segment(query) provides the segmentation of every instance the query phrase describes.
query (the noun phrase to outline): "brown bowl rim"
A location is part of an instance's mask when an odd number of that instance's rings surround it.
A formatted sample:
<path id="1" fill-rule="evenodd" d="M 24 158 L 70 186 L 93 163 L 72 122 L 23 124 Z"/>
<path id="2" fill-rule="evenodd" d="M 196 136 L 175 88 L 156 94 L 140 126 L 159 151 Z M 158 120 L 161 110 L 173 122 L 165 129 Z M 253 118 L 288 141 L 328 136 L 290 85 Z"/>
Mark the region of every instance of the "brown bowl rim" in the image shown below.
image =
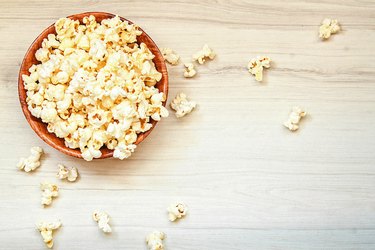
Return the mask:
<path id="1" fill-rule="evenodd" d="M 59 145 L 55 143 L 55 140 L 65 141 L 63 139 L 58 137 L 54 134 L 47 131 L 48 130 L 43 131 L 39 128 L 40 124 L 46 128 L 47 124 L 42 122 L 41 119 L 34 117 L 28 109 L 26 98 L 27 96 L 22 77 L 23 74 L 29 74 L 28 69 L 33 63 L 28 67 L 26 61 L 30 56 L 35 58 L 35 54 L 30 55 L 35 46 L 40 43 L 37 49 L 41 47 L 41 42 L 50 34 L 55 32 L 50 32 L 51 28 L 53 31 L 55 22 L 41 32 L 30 45 L 22 61 L 19 72 L 18 81 L 18 91 L 20 103 L 23 113 L 30 126 L 39 137 L 50 146 L 67 155 L 79 158 L 83 158 L 79 149 L 72 149 L 68 147 L 63 143 L 63 145 Z M 158 71 L 162 73 L 162 79 L 155 86 L 159 85 L 163 88 L 161 90 L 166 96 L 166 100 L 162 103 L 165 108 L 167 100 L 169 84 L 168 83 L 168 74 L 167 67 L 159 48 L 149 35 L 140 27 L 138 26 L 142 33 L 141 38 L 143 35 L 145 39 L 149 40 L 147 45 L 156 57 L 153 59 Z M 101 20 L 114 17 L 117 15 L 107 12 L 83 12 L 85 13 L 74 14 L 67 17 L 69 18 L 81 20 L 86 16 L 92 15 L 96 17 L 100 16 L 104 16 Z M 141 143 L 152 131 L 158 122 L 151 119 L 152 126 L 150 130 L 139 134 L 135 143 L 137 145 Z M 101 148 L 102 157 L 93 159 L 101 159 L 113 157 L 113 150 L 109 150 L 105 146 Z M 133 25 L 133 22 L 120 16 L 119 17 L 122 21 L 126 21 Z"/>

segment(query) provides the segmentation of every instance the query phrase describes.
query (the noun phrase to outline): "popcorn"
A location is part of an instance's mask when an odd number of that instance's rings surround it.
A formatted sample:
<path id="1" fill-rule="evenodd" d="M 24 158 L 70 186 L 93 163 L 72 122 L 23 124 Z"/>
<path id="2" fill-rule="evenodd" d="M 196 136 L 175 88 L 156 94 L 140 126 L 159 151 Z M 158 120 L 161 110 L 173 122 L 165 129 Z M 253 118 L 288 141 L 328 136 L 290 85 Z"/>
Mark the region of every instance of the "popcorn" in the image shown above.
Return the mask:
<path id="1" fill-rule="evenodd" d="M 80 150 L 82 150 L 82 156 L 86 161 L 90 161 L 94 159 L 95 158 L 100 158 L 102 154 L 100 150 L 92 147 L 88 147 Z M 113 156 L 116 158 L 118 157 Z"/>
<path id="2" fill-rule="evenodd" d="M 90 41 L 87 35 L 83 35 L 79 40 L 79 42 L 77 44 L 77 48 L 83 49 L 87 51 L 90 49 Z"/>
<path id="3" fill-rule="evenodd" d="M 25 172 L 29 172 L 33 171 L 41 165 L 40 162 L 41 155 L 43 154 L 43 149 L 40 147 L 33 147 L 30 149 L 31 155 L 27 158 L 21 158 L 17 165 L 17 166 L 20 170 L 24 170 Z"/>
<path id="4" fill-rule="evenodd" d="M 169 220 L 173 222 L 174 221 L 177 219 L 179 219 L 185 216 L 187 212 L 187 208 L 185 204 L 183 203 L 174 203 L 176 204 L 172 204 L 167 208 Z"/>
<path id="5" fill-rule="evenodd" d="M 57 175 L 58 178 L 62 180 L 65 179 L 69 181 L 70 182 L 75 182 L 78 177 L 78 172 L 77 168 L 74 167 L 68 168 L 61 164 L 58 164 L 59 169 Z"/>
<path id="6" fill-rule="evenodd" d="M 335 19 L 329 19 L 327 18 L 323 20 L 321 25 L 319 29 L 319 37 L 324 40 L 329 38 L 332 35 L 330 34 L 334 34 L 340 31 L 340 27 L 338 21 Z"/>
<path id="7" fill-rule="evenodd" d="M 51 48 L 58 48 L 60 44 L 60 42 L 56 40 L 56 36 L 54 34 L 50 34 L 46 37 L 48 38 L 43 39 L 42 46 L 42 48 L 50 49 Z M 38 60 L 40 61 L 41 60 L 37 59 Z"/>
<path id="8" fill-rule="evenodd" d="M 40 184 L 40 188 L 42 192 L 42 196 L 41 203 L 42 205 L 47 206 L 51 204 L 52 202 L 52 198 L 57 197 L 59 188 L 55 184 L 51 184 L 47 182 L 44 182 Z"/>
<path id="9" fill-rule="evenodd" d="M 176 111 L 175 114 L 177 118 L 180 118 L 191 112 L 196 106 L 196 103 L 192 101 L 188 101 L 186 94 L 180 92 L 170 104 L 171 108 L 175 110 Z"/>
<path id="10" fill-rule="evenodd" d="M 37 50 L 35 54 L 35 57 L 38 61 L 45 62 L 49 60 L 49 57 L 50 53 L 48 49 L 46 48 L 41 48 Z"/>
<path id="11" fill-rule="evenodd" d="M 131 153 L 133 153 L 136 148 L 136 145 L 132 144 L 128 145 L 122 141 L 116 145 L 114 152 L 114 157 L 119 159 L 122 160 L 126 158 L 130 157 Z"/>
<path id="12" fill-rule="evenodd" d="M 112 231 L 112 230 L 109 224 L 109 215 L 105 212 L 97 212 L 93 213 L 93 219 L 97 222 L 100 229 L 105 233 L 111 233 Z"/>
<path id="13" fill-rule="evenodd" d="M 89 55 L 96 61 L 102 61 L 107 57 L 108 53 L 106 49 L 106 45 L 103 40 L 97 39 L 92 41 L 91 41 L 90 45 L 91 47 L 89 51 Z"/>
<path id="14" fill-rule="evenodd" d="M 64 84 L 68 82 L 69 78 L 69 77 L 68 73 L 64 72 L 65 71 L 61 71 L 57 73 L 56 76 L 56 82 L 62 84 Z"/>
<path id="15" fill-rule="evenodd" d="M 180 56 L 175 53 L 172 49 L 168 48 L 163 48 L 161 51 L 166 62 L 167 61 L 169 64 L 173 65 L 177 65 L 179 62 Z"/>
<path id="16" fill-rule="evenodd" d="M 193 63 L 185 63 L 184 66 L 185 66 L 184 77 L 186 78 L 190 78 L 196 75 L 197 72 L 196 71 Z"/>
<path id="17" fill-rule="evenodd" d="M 250 73 L 254 75 L 256 80 L 258 81 L 262 81 L 263 77 L 263 69 L 265 68 L 269 68 L 270 66 L 271 59 L 268 57 L 263 56 L 263 57 L 258 56 L 258 57 L 251 60 L 248 65 L 248 69 Z"/>
<path id="18" fill-rule="evenodd" d="M 290 131 L 294 131 L 298 130 L 299 126 L 298 126 L 300 119 L 306 115 L 306 112 L 301 108 L 297 106 L 295 107 L 293 107 L 292 111 L 289 116 L 288 120 L 284 123 L 284 126 L 288 128 Z"/>
<path id="19" fill-rule="evenodd" d="M 146 237 L 146 241 L 147 245 L 150 250 L 163 250 L 164 248 L 163 244 L 163 240 L 164 240 L 166 236 L 163 232 L 157 231 L 155 231 L 151 233 Z"/>
<path id="20" fill-rule="evenodd" d="M 198 62 L 200 64 L 204 64 L 207 58 L 211 59 L 211 60 L 215 58 L 216 54 L 215 53 L 212 49 L 209 48 L 207 44 L 205 44 L 202 50 L 198 51 L 197 53 L 192 56 L 193 60 Z"/>
<path id="21" fill-rule="evenodd" d="M 65 38 L 69 38 L 73 36 L 79 24 L 79 21 L 75 21 L 69 18 L 60 18 L 55 24 L 55 29 L 57 34 L 57 38 L 60 40 L 62 40 Z"/>
<path id="22" fill-rule="evenodd" d="M 61 227 L 62 224 L 60 220 L 58 220 L 54 222 L 40 222 L 36 224 L 36 227 L 39 232 L 40 232 L 44 242 L 48 248 L 52 248 L 54 243 L 53 240 L 53 231 L 56 230 Z"/>
<path id="23" fill-rule="evenodd" d="M 29 74 L 22 76 L 27 94 L 27 100 L 28 108 L 32 115 L 42 120 L 47 126 L 48 131 L 63 139 L 67 147 L 80 149 L 83 159 L 89 161 L 102 156 L 101 149 L 106 146 L 114 152 L 114 157 L 121 159 L 128 158 L 134 151 L 138 134 L 145 132 L 152 128 L 152 120 L 158 121 L 169 115 L 167 109 L 163 106 L 166 99 L 165 95 L 156 88 L 155 84 L 162 79 L 162 74 L 158 72 L 153 61 L 155 57 L 145 43 L 137 43 L 137 39 L 142 33 L 136 25 L 123 21 L 117 16 L 111 19 L 105 19 L 98 23 L 94 16 L 88 16 L 83 19 L 83 24 L 68 18 L 61 18 L 55 24 L 56 35 L 50 34 L 43 40 L 41 48 L 36 52 L 35 56 L 40 63 L 30 67 Z M 19 164 L 21 169 L 26 164 L 23 159 Z M 168 52 L 172 61 L 177 59 Z"/>

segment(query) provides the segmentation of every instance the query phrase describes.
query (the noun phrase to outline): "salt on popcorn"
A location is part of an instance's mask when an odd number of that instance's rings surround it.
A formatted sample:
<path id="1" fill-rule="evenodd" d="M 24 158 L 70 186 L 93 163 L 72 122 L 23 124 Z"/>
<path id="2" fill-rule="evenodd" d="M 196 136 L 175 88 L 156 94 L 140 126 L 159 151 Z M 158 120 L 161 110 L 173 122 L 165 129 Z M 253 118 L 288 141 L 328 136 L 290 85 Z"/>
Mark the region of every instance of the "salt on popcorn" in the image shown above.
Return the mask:
<path id="1" fill-rule="evenodd" d="M 301 118 L 306 116 L 306 111 L 304 111 L 301 107 L 295 106 L 297 107 L 293 107 L 288 119 L 285 123 L 284 121 L 284 126 L 286 127 L 291 131 L 295 131 L 299 129 L 299 123 L 301 119 Z"/>
<path id="2" fill-rule="evenodd" d="M 180 56 L 171 49 L 169 48 L 164 48 L 160 50 L 165 60 L 166 61 L 170 64 L 173 65 L 177 65 L 179 62 Z"/>
<path id="3" fill-rule="evenodd" d="M 78 172 L 77 168 L 73 167 L 68 168 L 61 164 L 58 164 L 58 170 L 57 177 L 62 180 L 66 179 L 67 180 L 70 182 L 75 182 L 78 177 Z"/>
<path id="4" fill-rule="evenodd" d="M 146 241 L 148 249 L 153 250 L 162 250 L 164 249 L 163 240 L 164 240 L 166 236 L 165 233 L 159 231 L 155 231 L 151 233 L 146 237 Z"/>
<path id="5" fill-rule="evenodd" d="M 196 103 L 188 100 L 186 94 L 182 93 L 179 93 L 172 101 L 170 104 L 170 106 L 174 111 L 175 109 L 175 114 L 177 118 L 180 118 L 190 113 L 196 107 Z"/>
<path id="6" fill-rule="evenodd" d="M 54 243 L 53 240 L 53 231 L 56 230 L 62 226 L 62 224 L 60 220 L 58 220 L 54 222 L 45 222 L 45 221 L 37 223 L 36 226 L 37 230 L 40 232 L 44 242 L 48 248 L 52 248 Z"/>
<path id="7" fill-rule="evenodd" d="M 105 212 L 96 212 L 92 214 L 94 221 L 96 221 L 98 223 L 98 227 L 105 233 L 111 233 L 112 231 L 112 230 L 109 224 L 109 219 L 110 221 L 109 215 Z"/>
<path id="8" fill-rule="evenodd" d="M 205 44 L 202 49 L 192 56 L 193 60 L 193 61 L 197 61 L 199 64 L 203 64 L 205 63 L 207 59 L 209 59 L 211 60 L 215 58 L 216 54 L 207 44 Z"/>
<path id="9" fill-rule="evenodd" d="M 248 65 L 248 69 L 250 73 L 254 75 L 256 80 L 258 81 L 262 81 L 263 77 L 263 69 L 266 68 L 270 68 L 271 59 L 269 57 L 263 56 L 262 57 L 258 56 L 250 61 Z"/>
<path id="10" fill-rule="evenodd" d="M 40 147 L 32 147 L 30 150 L 31 155 L 27 158 L 21 158 L 18 163 L 17 166 L 20 170 L 22 170 L 26 172 L 30 172 L 33 171 L 41 165 L 40 163 L 40 159 L 43 153 L 43 149 Z"/>
<path id="11" fill-rule="evenodd" d="M 46 182 L 42 182 L 40 185 L 40 188 L 42 192 L 41 203 L 42 205 L 47 206 L 51 204 L 53 199 L 54 198 L 58 197 L 59 192 L 58 194 L 59 189 L 57 185 Z"/>
<path id="12" fill-rule="evenodd" d="M 185 63 L 184 66 L 185 68 L 184 73 L 184 77 L 186 78 L 190 78 L 195 76 L 197 72 L 196 73 L 195 67 L 193 63 Z"/>
<path id="13" fill-rule="evenodd" d="M 168 213 L 168 217 L 171 222 L 172 220 L 172 222 L 185 216 L 187 212 L 187 206 L 183 203 L 174 203 L 176 204 L 171 204 L 167 209 Z"/>
<path id="14" fill-rule="evenodd" d="M 335 19 L 329 19 L 327 18 L 323 20 L 321 25 L 319 28 L 319 37 L 324 40 L 329 38 L 331 35 L 336 33 L 340 31 L 340 29 L 341 29 L 337 20 Z"/>
<path id="15" fill-rule="evenodd" d="M 128 158 L 134 151 L 138 134 L 145 132 L 152 128 L 151 122 L 168 116 L 168 111 L 163 105 L 167 97 L 155 87 L 156 83 L 162 79 L 162 73 L 158 72 L 153 61 L 154 56 L 145 43 L 138 44 L 137 39 L 142 33 L 137 26 L 121 20 L 118 16 L 97 22 L 94 16 L 88 16 L 83 19 L 83 25 L 79 21 L 61 17 L 55 24 L 56 35 L 51 34 L 43 41 L 42 46 L 35 54 L 40 63 L 29 67 L 29 75 L 22 76 L 27 94 L 27 100 L 28 108 L 32 115 L 42 120 L 47 126 L 48 131 L 63 139 L 67 147 L 80 149 L 83 158 L 88 161 L 102 156 L 100 148 L 105 147 L 114 150 L 114 157 L 122 159 Z"/>

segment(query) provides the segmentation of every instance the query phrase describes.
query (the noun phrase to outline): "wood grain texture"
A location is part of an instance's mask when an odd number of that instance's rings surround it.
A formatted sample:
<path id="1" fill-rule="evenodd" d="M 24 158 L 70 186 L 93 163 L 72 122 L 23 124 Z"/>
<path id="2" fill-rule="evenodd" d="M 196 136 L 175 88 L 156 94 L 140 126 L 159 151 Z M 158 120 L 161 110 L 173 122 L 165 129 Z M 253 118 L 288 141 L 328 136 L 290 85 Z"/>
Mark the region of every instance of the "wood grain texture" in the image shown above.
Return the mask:
<path id="1" fill-rule="evenodd" d="M 80 150 L 70 148 L 65 145 L 64 139 L 58 137 L 54 134 L 48 132 L 46 123 L 43 123 L 41 119 L 34 117 L 29 110 L 26 100 L 27 96 L 26 91 L 22 77 L 22 75 L 30 75 L 29 68 L 33 65 L 41 63 L 35 57 L 36 51 L 41 48 L 43 40 L 46 39 L 49 34 L 56 34 L 54 23 L 41 32 L 30 46 L 25 55 L 22 61 L 18 78 L 18 91 L 21 107 L 26 119 L 32 128 L 41 139 L 54 148 L 65 154 L 79 158 L 83 158 Z M 153 61 L 157 70 L 162 74 L 162 78 L 155 86 L 168 97 L 168 76 L 167 67 L 162 54 L 157 46 L 151 38 L 139 27 L 142 33 L 137 39 L 137 42 L 146 44 L 149 49 L 155 56 Z M 83 13 L 80 13 L 67 16 L 73 20 L 77 20 L 81 23 L 84 18 L 91 15 L 95 16 L 97 22 L 100 22 L 105 19 L 113 18 L 115 15 L 110 13 L 102 12 L 87 12 Z M 151 119 L 152 128 L 146 132 L 138 134 L 137 140 L 134 142 L 137 145 L 142 142 L 152 131 L 158 122 Z M 113 150 L 103 147 L 101 150 L 102 154 L 100 158 L 101 159 L 113 157 Z M 119 18 L 123 21 L 132 22 L 122 17 Z M 166 101 L 164 101 L 162 106 L 166 106 Z"/>
<path id="2" fill-rule="evenodd" d="M 243 0 L 193 1 L 125 1 L 121 0 L 95 1 L 49 1 L 2 0 L 0 4 L 0 96 L 1 156 L 0 163 L 0 249 L 42 249 L 43 243 L 33 224 L 43 218 L 61 218 L 64 225 L 55 235 L 55 249 L 146 249 L 144 237 L 154 229 L 166 231 L 166 249 L 220 249 L 241 250 L 258 249 L 375 249 L 375 59 L 375 1 L 355 0 L 333 1 L 247 1 Z M 137 23 L 151 36 L 159 47 L 170 47 L 180 54 L 184 63 L 207 42 L 217 53 L 217 58 L 198 68 L 198 76 L 192 79 L 183 79 L 183 66 L 169 67 L 170 100 L 181 90 L 199 104 L 198 110 L 180 120 L 173 116 L 160 122 L 157 127 L 139 147 L 131 159 L 124 161 L 106 159 L 88 163 L 65 155 L 49 147 L 31 130 L 22 114 L 17 95 L 17 75 L 23 56 L 29 45 L 42 30 L 60 17 L 87 11 L 103 11 L 118 14 Z M 42 159 L 42 165 L 35 173 L 29 174 L 17 171 L 15 167 L 19 157 L 29 155 L 29 147 L 40 145 L 48 152 Z M 265 54 L 274 60 L 272 68 L 265 72 L 265 81 L 259 85 L 247 71 L 245 66 L 252 57 Z M 300 131 L 292 134 L 282 126 L 293 104 L 304 106 L 310 115 L 302 121 Z M 62 190 L 49 209 L 40 207 L 39 181 L 56 181 Z M 318 25 L 326 17 L 338 18 L 344 30 L 325 43 L 318 40 Z M 175 200 L 182 200 L 190 206 L 190 214 L 176 225 L 167 221 L 166 207 Z M 112 216 L 113 234 L 105 237 L 90 216 L 95 209 L 104 209 Z M 58 163 L 79 167 L 81 179 L 75 184 L 62 182 L 55 178 Z"/>

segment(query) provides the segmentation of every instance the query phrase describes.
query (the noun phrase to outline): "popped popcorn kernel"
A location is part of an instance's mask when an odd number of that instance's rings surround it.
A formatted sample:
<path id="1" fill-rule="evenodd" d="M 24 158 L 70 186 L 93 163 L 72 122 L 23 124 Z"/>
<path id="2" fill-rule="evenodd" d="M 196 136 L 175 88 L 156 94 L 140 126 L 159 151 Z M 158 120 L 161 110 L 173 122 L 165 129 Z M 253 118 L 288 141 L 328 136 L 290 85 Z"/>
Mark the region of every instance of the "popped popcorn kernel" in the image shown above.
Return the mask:
<path id="1" fill-rule="evenodd" d="M 196 103 L 188 100 L 186 94 L 182 93 L 180 93 L 174 98 L 170 104 L 170 107 L 174 110 L 176 111 L 175 114 L 177 118 L 180 118 L 190 113 L 196 107 Z"/>
<path id="2" fill-rule="evenodd" d="M 68 168 L 61 164 L 58 164 L 58 170 L 57 177 L 62 180 L 66 179 L 67 180 L 70 182 L 75 182 L 78 177 L 78 172 L 77 168 L 73 167 Z"/>
<path id="3" fill-rule="evenodd" d="M 174 203 L 176 204 L 171 204 L 167 209 L 168 213 L 168 217 L 171 222 L 172 220 L 172 222 L 185 216 L 187 212 L 187 206 L 183 203 Z"/>
<path id="4" fill-rule="evenodd" d="M 341 29 L 337 20 L 335 19 L 329 19 L 327 18 L 323 20 L 321 25 L 319 28 L 319 37 L 324 40 L 329 38 L 331 35 L 336 33 L 340 31 L 340 29 Z"/>
<path id="5" fill-rule="evenodd" d="M 56 230 L 62 226 L 62 224 L 60 220 L 58 220 L 54 222 L 45 222 L 45 221 L 37 223 L 36 226 L 37 230 L 40 232 L 44 242 L 48 248 L 52 248 L 54 243 L 53 240 L 53 231 Z"/>
<path id="6" fill-rule="evenodd" d="M 146 237 L 146 241 L 148 249 L 153 250 L 162 250 L 164 249 L 163 240 L 164 240 L 166 236 L 163 232 L 157 231 L 155 231 L 151 233 Z"/>
<path id="7" fill-rule="evenodd" d="M 295 131 L 299 129 L 299 123 L 302 117 L 306 116 L 306 112 L 301 108 L 297 106 L 295 107 L 293 107 L 288 119 L 284 124 L 284 126 L 288 128 L 291 131 Z"/>
<path id="8" fill-rule="evenodd" d="M 122 160 L 131 156 L 132 152 L 133 153 L 137 146 L 135 144 L 131 144 L 127 145 L 124 143 L 120 142 L 115 148 L 114 153 L 114 157 L 119 159 Z"/>
<path id="9" fill-rule="evenodd" d="M 30 172 L 33 171 L 41 165 L 40 163 L 40 159 L 43 153 L 43 149 L 40 147 L 32 147 L 30 150 L 31 155 L 27 158 L 21 158 L 17 164 L 17 168 L 26 172 Z"/>
<path id="10" fill-rule="evenodd" d="M 195 76 L 197 72 L 196 73 L 195 67 L 193 63 L 185 63 L 184 66 L 185 67 L 184 76 L 186 78 L 190 78 Z"/>
<path id="11" fill-rule="evenodd" d="M 263 56 L 257 56 L 257 57 L 253 59 L 249 62 L 248 67 L 249 72 L 255 76 L 256 81 L 262 81 L 263 77 L 263 69 L 266 68 L 270 68 L 271 59 L 269 57 Z"/>
<path id="12" fill-rule="evenodd" d="M 48 132 L 53 133 L 59 138 L 63 138 L 66 147 L 80 150 L 82 158 L 89 161 L 102 156 L 101 150 L 105 147 L 114 151 L 114 158 L 124 159 L 130 157 L 133 152 L 138 135 L 151 129 L 153 120 L 157 121 L 168 116 L 168 112 L 164 106 L 167 97 L 154 86 L 162 79 L 162 73 L 157 70 L 153 60 L 155 56 L 145 43 L 139 42 L 138 38 L 142 33 L 136 25 L 123 21 L 117 16 L 97 22 L 95 17 L 91 15 L 83 18 L 82 22 L 68 18 L 61 18 L 55 24 L 56 35 L 50 34 L 43 40 L 41 48 L 37 50 L 35 56 L 40 63 L 29 67 L 30 76 L 25 73 L 22 77 L 27 94 L 28 109 L 34 117 L 39 118 L 46 124 Z M 38 163 L 29 163 L 26 159 L 22 159 L 18 165 L 22 169 L 30 171 L 38 167 Z M 166 51 L 168 60 L 175 64 L 178 56 Z"/>
<path id="13" fill-rule="evenodd" d="M 42 205 L 47 206 L 51 204 L 53 199 L 54 198 L 58 197 L 58 193 L 59 189 L 57 185 L 46 182 L 42 182 L 40 185 L 40 188 L 42 192 L 41 203 Z"/>
<path id="14" fill-rule="evenodd" d="M 98 227 L 105 233 L 111 233 L 112 231 L 112 230 L 109 224 L 110 217 L 109 216 L 106 212 L 94 212 L 92 216 L 93 216 L 94 222 L 95 220 L 98 224 Z"/>
<path id="15" fill-rule="evenodd" d="M 193 61 L 197 61 L 200 64 L 204 64 L 208 58 L 209 59 L 211 60 L 215 58 L 216 54 L 206 43 L 201 50 L 197 52 L 197 53 L 193 55 Z"/>
<path id="16" fill-rule="evenodd" d="M 173 65 L 177 65 L 179 62 L 180 56 L 173 51 L 172 49 L 168 48 L 164 48 L 160 50 L 165 60 L 166 61 L 170 64 Z"/>

